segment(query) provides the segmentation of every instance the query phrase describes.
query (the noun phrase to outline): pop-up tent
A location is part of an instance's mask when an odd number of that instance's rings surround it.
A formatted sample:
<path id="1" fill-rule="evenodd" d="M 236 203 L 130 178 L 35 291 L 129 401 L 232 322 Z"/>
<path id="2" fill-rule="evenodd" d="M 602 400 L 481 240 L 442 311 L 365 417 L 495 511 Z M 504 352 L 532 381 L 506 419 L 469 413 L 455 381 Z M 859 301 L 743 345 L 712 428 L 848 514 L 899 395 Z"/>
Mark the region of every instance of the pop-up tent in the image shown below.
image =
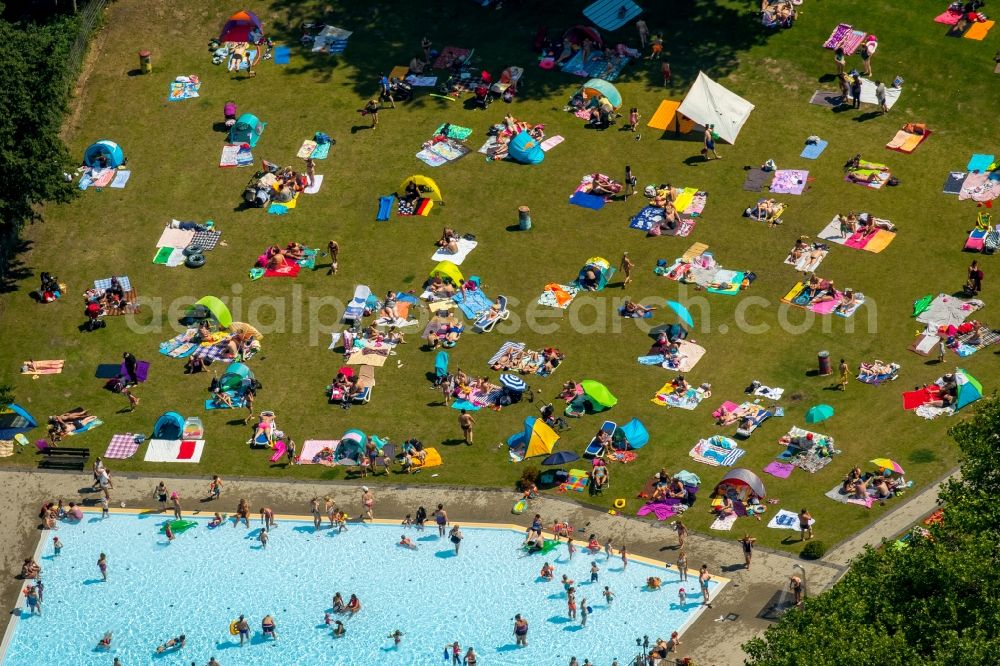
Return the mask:
<path id="1" fill-rule="evenodd" d="M 714 130 L 721 139 L 731 144 L 735 143 L 736 138 L 754 108 L 753 104 L 733 93 L 707 76 L 702 71 L 699 75 L 677 110 L 681 114 L 703 126 L 714 125 Z"/>
<path id="2" fill-rule="evenodd" d="M 245 143 L 255 147 L 259 139 L 267 124 L 259 120 L 255 115 L 248 113 L 243 113 L 229 131 L 229 143 L 234 144 L 240 144 Z"/>
<path id="3" fill-rule="evenodd" d="M 581 269 L 575 282 L 578 285 L 584 285 L 587 271 L 593 272 L 597 277 L 596 291 L 603 290 L 616 271 L 605 258 L 599 257 L 591 257 Z"/>
<path id="4" fill-rule="evenodd" d="M 649 440 L 649 435 L 647 430 L 644 425 L 636 418 L 634 418 L 623 426 L 617 428 L 614 435 L 613 442 L 615 447 L 621 449 L 638 449 L 644 446 Z"/>
<path id="5" fill-rule="evenodd" d="M 511 139 L 508 145 L 508 154 L 512 160 L 525 164 L 536 164 L 540 163 L 544 160 L 545 154 L 538 141 L 526 131 L 521 131 Z"/>
<path id="6" fill-rule="evenodd" d="M 224 328 L 230 327 L 233 323 L 230 311 L 222 301 L 216 297 L 212 296 L 207 296 L 202 298 L 194 304 L 188 308 L 185 314 L 185 319 L 209 319 L 213 320 L 220 326 Z"/>
<path id="7" fill-rule="evenodd" d="M 599 32 L 594 28 L 583 25 L 578 25 L 570 28 L 563 34 L 563 41 L 578 45 L 582 45 L 584 39 L 589 39 L 593 42 L 596 50 L 603 50 L 603 40 Z"/>
<path id="8" fill-rule="evenodd" d="M 225 391 L 234 391 L 240 393 L 244 392 L 251 384 L 254 378 L 253 374 L 249 367 L 242 363 L 232 363 L 227 370 L 222 376 L 219 383 L 220 388 Z"/>
<path id="9" fill-rule="evenodd" d="M 414 175 L 405 179 L 400 185 L 397 191 L 397 196 L 404 196 L 406 192 L 406 187 L 411 181 L 415 183 L 422 198 L 427 198 L 437 202 L 443 202 L 443 196 L 440 189 L 433 179 L 420 175 Z"/>
<path id="10" fill-rule="evenodd" d="M 956 369 L 955 378 L 958 391 L 954 409 L 959 410 L 969 404 L 982 398 L 983 390 L 979 381 L 962 368 Z"/>
<path id="11" fill-rule="evenodd" d="M 455 286 L 459 286 L 464 282 L 464 278 L 458 267 L 450 261 L 445 260 L 438 263 L 431 271 L 429 275 L 430 278 L 440 277 L 443 280 L 450 280 Z"/>
<path id="12" fill-rule="evenodd" d="M 12 403 L 2 410 L 0 410 L 0 439 L 6 440 L 11 439 L 16 435 L 30 430 L 37 426 L 37 423 L 30 413 L 19 405 Z"/>
<path id="13" fill-rule="evenodd" d="M 744 495 L 748 493 L 762 500 L 766 495 L 764 484 L 758 476 L 753 472 L 744 468 L 736 468 L 728 472 L 717 485 L 715 489 L 716 493 L 726 494 L 730 488 L 735 490 L 736 494 L 745 499 Z"/>
<path id="14" fill-rule="evenodd" d="M 525 418 L 523 431 L 516 433 L 508 438 L 507 442 L 510 449 L 510 455 L 515 460 L 520 460 L 529 457 L 547 455 L 552 452 L 553 447 L 559 436 L 554 430 L 543 421 L 533 416 Z"/>
<path id="15" fill-rule="evenodd" d="M 592 380 L 584 380 L 579 383 L 584 392 L 572 400 L 566 408 L 566 413 L 572 415 L 580 415 L 584 413 L 597 413 L 607 410 L 617 404 L 617 399 L 602 383 Z"/>
<path id="16" fill-rule="evenodd" d="M 181 438 L 184 431 L 185 418 L 176 412 L 170 411 L 163 414 L 158 418 L 153 428 L 152 439 L 176 440 Z"/>
<path id="17" fill-rule="evenodd" d="M 359 465 L 363 456 L 367 439 L 365 433 L 357 429 L 349 429 L 345 433 L 334 451 L 334 460 L 335 464 L 348 466 L 354 466 Z"/>
<path id="18" fill-rule="evenodd" d="M 104 167 L 116 168 L 124 162 L 125 158 L 122 148 L 115 142 L 108 140 L 101 140 L 96 142 L 87 148 L 84 154 L 84 164 L 89 167 L 101 166 Z M 101 163 L 98 161 L 103 157 Z"/>
<path id="19" fill-rule="evenodd" d="M 615 86 L 607 81 L 597 78 L 593 78 L 584 83 L 575 94 L 575 96 L 581 96 L 587 101 L 588 105 L 596 105 L 600 98 L 604 97 L 608 99 L 611 104 L 615 109 L 619 109 L 622 105 L 623 101 L 621 95 Z"/>
<path id="20" fill-rule="evenodd" d="M 220 34 L 219 41 L 223 43 L 230 42 L 259 42 L 263 36 L 263 29 L 262 24 L 254 12 L 242 10 L 229 17 Z"/>

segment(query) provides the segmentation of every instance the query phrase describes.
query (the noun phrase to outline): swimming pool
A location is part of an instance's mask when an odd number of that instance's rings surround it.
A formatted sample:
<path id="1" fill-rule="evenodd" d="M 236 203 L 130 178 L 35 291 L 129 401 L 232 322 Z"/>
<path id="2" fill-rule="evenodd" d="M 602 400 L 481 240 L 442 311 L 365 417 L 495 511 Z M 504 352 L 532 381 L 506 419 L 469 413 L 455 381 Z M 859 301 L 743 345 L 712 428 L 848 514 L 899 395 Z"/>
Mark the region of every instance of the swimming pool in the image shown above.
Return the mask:
<path id="1" fill-rule="evenodd" d="M 259 664 L 443 664 L 443 647 L 455 641 L 475 648 L 480 664 L 563 664 L 573 656 L 605 666 L 618 657 L 624 665 L 635 652 L 635 638 L 648 634 L 651 640 L 685 628 L 702 610 L 696 575 L 684 586 L 690 590 L 685 608 L 678 607 L 677 572 L 632 560 L 624 572 L 620 560 L 577 552 L 570 563 L 564 544 L 551 553 L 526 556 L 518 548 L 524 532 L 500 528 L 465 528 L 460 556 L 432 525 L 425 532 L 407 531 L 419 546 L 415 552 L 396 546 L 403 528 L 393 525 L 352 525 L 341 535 L 326 529 L 316 533 L 310 522 L 280 520 L 265 550 L 258 543 L 259 522 L 234 528 L 231 522 L 211 530 L 205 517 L 169 544 L 159 531 L 166 515 L 113 514 L 105 521 L 88 512 L 82 524 L 62 527 L 57 533 L 65 547 L 57 557 L 52 553 L 51 532 L 44 533 L 40 561 L 45 585 L 42 616 L 29 616 L 26 607 L 9 631 L 9 645 L 2 662 L 6 666 L 47 664 L 108 665 L 116 655 L 125 664 L 205 664 L 212 655 L 224 666 Z M 346 598 L 356 593 L 364 606 L 359 615 L 345 620 L 347 635 L 334 640 L 323 619 L 337 590 Z M 564 572 L 578 582 L 577 602 L 585 598 L 593 610 L 585 627 L 567 619 L 567 602 L 559 580 Z M 242 648 L 229 631 L 230 622 L 243 613 L 254 631 L 251 644 Z M 515 648 L 511 620 L 517 612 L 530 622 L 529 647 Z M 183 632 L 188 646 L 173 654 L 155 655 L 156 646 Z M 260 636 L 261 618 L 273 614 L 279 639 L 265 642 Z M 97 652 L 94 647 L 107 630 L 114 632 L 111 652 Z M 555 566 L 556 581 L 543 582 L 537 574 L 546 560 Z M 96 562 L 101 551 L 108 555 L 108 581 L 103 583 Z M 662 577 L 663 589 L 653 592 L 643 589 L 648 576 Z M 592 560 L 601 567 L 599 584 L 589 584 Z M 606 584 L 617 594 L 609 608 L 601 594 Z M 406 634 L 397 649 L 388 635 L 397 629 Z M 721 579 L 711 582 L 711 596 L 725 583 Z"/>

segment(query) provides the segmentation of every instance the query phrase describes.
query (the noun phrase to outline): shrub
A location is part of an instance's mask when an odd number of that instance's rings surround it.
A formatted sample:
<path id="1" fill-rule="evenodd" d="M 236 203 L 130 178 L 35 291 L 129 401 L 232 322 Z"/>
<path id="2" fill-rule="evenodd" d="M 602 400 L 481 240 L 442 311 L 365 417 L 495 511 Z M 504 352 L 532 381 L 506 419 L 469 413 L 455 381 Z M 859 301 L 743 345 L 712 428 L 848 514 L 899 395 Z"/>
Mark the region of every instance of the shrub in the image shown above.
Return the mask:
<path id="1" fill-rule="evenodd" d="M 803 548 L 801 552 L 801 558 L 809 560 L 817 560 L 823 557 L 827 549 L 827 547 L 823 541 L 809 541 Z"/>
<path id="2" fill-rule="evenodd" d="M 539 478 L 539 469 L 535 466 L 528 466 L 523 470 L 520 478 L 517 483 L 517 486 L 520 491 L 523 491 L 533 484 L 537 485 Z"/>

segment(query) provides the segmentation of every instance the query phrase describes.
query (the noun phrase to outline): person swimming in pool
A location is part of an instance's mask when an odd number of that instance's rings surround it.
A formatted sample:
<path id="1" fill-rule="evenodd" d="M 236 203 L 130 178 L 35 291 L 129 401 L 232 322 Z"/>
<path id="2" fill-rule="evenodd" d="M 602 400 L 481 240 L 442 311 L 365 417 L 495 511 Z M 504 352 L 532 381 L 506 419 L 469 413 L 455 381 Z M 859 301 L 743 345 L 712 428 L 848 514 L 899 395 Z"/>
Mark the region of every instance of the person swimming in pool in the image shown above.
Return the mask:
<path id="1" fill-rule="evenodd" d="M 169 650 L 180 649 L 186 646 L 186 636 L 182 634 L 177 637 L 170 639 L 156 648 L 156 653 L 161 654 Z"/>
<path id="2" fill-rule="evenodd" d="M 112 631 L 107 631 L 97 644 L 96 649 L 105 651 L 110 650 L 112 641 Z"/>
<path id="3" fill-rule="evenodd" d="M 360 611 L 362 607 L 360 601 L 355 594 L 352 594 L 348 603 L 344 609 L 352 615 L 353 615 Z"/>
<path id="4" fill-rule="evenodd" d="M 341 620 L 336 620 L 334 624 L 333 635 L 334 638 L 340 638 L 346 634 L 346 628 Z"/>
<path id="5" fill-rule="evenodd" d="M 333 597 L 332 603 L 333 611 L 339 613 L 345 611 L 346 607 L 340 592 L 337 592 Z"/>
<path id="6" fill-rule="evenodd" d="M 407 535 L 402 535 L 398 545 L 412 550 L 416 550 L 417 546 Z"/>

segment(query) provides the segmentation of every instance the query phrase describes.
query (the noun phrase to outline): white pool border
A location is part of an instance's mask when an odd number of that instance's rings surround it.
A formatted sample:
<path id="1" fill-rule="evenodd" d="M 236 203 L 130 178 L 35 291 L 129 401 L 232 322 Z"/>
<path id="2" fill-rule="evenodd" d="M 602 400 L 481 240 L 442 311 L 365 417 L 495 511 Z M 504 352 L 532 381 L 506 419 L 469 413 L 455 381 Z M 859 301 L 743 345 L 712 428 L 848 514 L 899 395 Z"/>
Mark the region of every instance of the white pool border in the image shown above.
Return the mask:
<path id="1" fill-rule="evenodd" d="M 26 599 L 19 584 L 15 605 L 0 646 L 0 666 L 6 661 L 7 652 L 26 604 Z M 463 521 L 458 524 L 477 529 L 489 529 L 524 532 L 524 526 L 508 523 L 502 523 Z M 630 555 L 630 560 L 670 571 L 676 570 L 676 566 L 668 566 L 662 561 L 639 555 Z M 110 513 L 124 515 L 170 515 L 170 513 L 147 509 L 125 509 L 110 509 Z M 732 582 L 729 578 L 713 574 L 712 579 L 717 584 L 710 593 L 709 602 L 713 603 L 725 586 Z M 36 562 L 41 558 L 47 538 L 58 530 L 42 529 L 33 556 Z M 680 636 L 696 621 L 701 618 L 708 607 L 703 605 L 676 630 Z M 312 523 L 312 516 L 298 515 L 281 515 L 275 522 L 287 521 Z M 396 520 L 376 519 L 364 523 L 387 526 L 400 526 Z M 182 515 L 193 518 L 208 519 L 208 513 L 201 511 L 183 511 Z M 90 507 L 81 507 L 84 513 L 100 514 L 102 509 Z M 688 569 L 689 576 L 697 577 L 700 571 Z M 585 542 L 576 539 L 571 540 L 583 549 Z"/>

